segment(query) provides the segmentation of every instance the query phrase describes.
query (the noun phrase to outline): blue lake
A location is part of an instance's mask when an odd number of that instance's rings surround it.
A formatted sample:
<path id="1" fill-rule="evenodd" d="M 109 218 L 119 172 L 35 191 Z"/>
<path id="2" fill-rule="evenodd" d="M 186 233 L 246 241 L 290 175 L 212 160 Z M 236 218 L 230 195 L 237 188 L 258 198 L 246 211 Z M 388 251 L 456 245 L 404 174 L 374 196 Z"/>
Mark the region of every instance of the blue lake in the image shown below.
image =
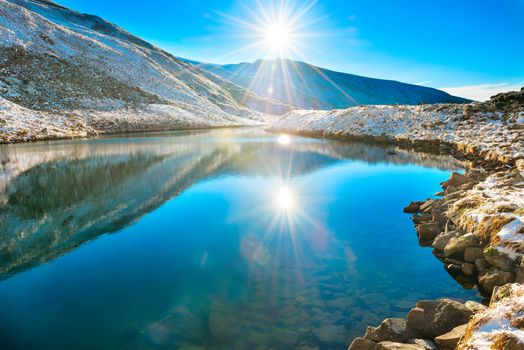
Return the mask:
<path id="1" fill-rule="evenodd" d="M 417 300 L 450 297 L 462 300 L 479 299 L 474 291 L 463 289 L 445 270 L 429 249 L 420 248 L 410 218 L 401 211 L 412 200 L 423 200 L 439 190 L 439 183 L 461 166 L 450 158 L 405 151 L 391 147 L 271 135 L 257 129 L 221 130 L 201 132 L 167 133 L 4 146 L 0 147 L 0 349 L 345 349 L 351 340 L 386 317 L 403 317 Z"/>

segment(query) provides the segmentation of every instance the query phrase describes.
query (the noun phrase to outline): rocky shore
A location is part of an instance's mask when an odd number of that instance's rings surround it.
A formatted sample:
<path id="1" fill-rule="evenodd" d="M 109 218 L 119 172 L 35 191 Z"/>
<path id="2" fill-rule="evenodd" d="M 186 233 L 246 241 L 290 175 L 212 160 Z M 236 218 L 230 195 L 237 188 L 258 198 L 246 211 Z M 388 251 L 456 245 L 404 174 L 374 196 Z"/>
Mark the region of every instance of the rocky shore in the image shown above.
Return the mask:
<path id="1" fill-rule="evenodd" d="M 465 174 L 454 172 L 448 181 L 442 183 L 442 191 L 424 201 L 410 203 L 403 211 L 412 214 L 420 245 L 433 247 L 435 256 L 443 262 L 445 268 L 459 283 L 468 288 L 476 286 L 490 308 L 473 302 L 460 303 L 452 300 L 421 301 L 407 314 L 407 319 L 387 319 L 375 328 L 370 327 L 362 338 L 355 339 L 348 349 L 355 350 L 416 349 L 469 349 L 524 349 L 524 325 L 522 319 L 524 312 L 524 216 L 524 88 L 520 91 L 497 95 L 487 102 L 468 105 L 394 106 L 365 106 L 333 111 L 291 111 L 270 126 L 271 131 L 348 140 L 361 139 L 395 144 L 401 148 L 412 148 L 452 155 L 460 159 L 470 160 Z"/>

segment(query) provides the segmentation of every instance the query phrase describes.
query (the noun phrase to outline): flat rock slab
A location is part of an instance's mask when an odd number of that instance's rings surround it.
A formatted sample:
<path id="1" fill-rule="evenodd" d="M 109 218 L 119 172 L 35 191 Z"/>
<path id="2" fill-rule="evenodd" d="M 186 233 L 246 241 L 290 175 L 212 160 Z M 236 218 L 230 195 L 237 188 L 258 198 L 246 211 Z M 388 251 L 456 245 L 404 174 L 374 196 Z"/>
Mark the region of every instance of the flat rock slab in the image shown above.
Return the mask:
<path id="1" fill-rule="evenodd" d="M 453 329 L 449 332 L 439 336 L 434 339 L 439 349 L 440 350 L 454 350 L 461 338 L 464 334 L 466 330 L 467 324 L 462 325 L 458 326 Z"/>
<path id="2" fill-rule="evenodd" d="M 382 342 L 378 344 L 377 349 L 378 350 L 426 350 L 426 348 L 418 344 L 408 344 L 385 341 L 387 342 Z"/>

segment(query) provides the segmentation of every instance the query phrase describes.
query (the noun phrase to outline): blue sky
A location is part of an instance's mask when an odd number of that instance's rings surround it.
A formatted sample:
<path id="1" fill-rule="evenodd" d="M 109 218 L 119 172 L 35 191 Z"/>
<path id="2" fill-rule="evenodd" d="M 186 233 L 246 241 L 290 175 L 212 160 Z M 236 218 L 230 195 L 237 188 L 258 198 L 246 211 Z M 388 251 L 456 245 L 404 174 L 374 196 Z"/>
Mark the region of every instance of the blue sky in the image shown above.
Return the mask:
<path id="1" fill-rule="evenodd" d="M 367 76 L 396 80 L 441 88 L 462 96 L 477 98 L 484 98 L 496 92 L 517 88 L 524 84 L 524 0 L 450 0 L 430 1 L 398 0 L 394 1 L 352 0 L 329 0 L 314 2 L 309 10 L 294 25 L 294 50 L 287 50 L 284 54 L 287 58 L 298 59 L 326 68 Z M 258 23 L 263 13 L 255 0 L 232 1 L 210 0 L 186 1 L 160 0 L 56 0 L 61 4 L 81 12 L 96 14 L 165 49 L 176 55 L 202 61 L 218 63 L 234 63 L 272 56 L 263 47 L 245 48 L 257 41 L 250 26 L 238 22 Z M 293 19 L 307 1 L 287 0 L 284 5 Z M 257 0 L 267 10 L 281 2 Z"/>

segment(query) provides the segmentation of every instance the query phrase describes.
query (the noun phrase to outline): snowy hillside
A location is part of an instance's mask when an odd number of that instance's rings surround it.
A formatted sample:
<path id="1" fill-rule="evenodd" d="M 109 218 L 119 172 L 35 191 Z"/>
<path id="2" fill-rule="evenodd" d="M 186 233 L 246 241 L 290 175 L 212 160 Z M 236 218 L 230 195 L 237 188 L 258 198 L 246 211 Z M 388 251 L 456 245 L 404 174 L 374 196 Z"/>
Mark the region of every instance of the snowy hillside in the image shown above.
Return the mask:
<path id="1" fill-rule="evenodd" d="M 109 125 L 114 111 L 133 111 L 137 114 L 160 108 L 169 121 L 168 126 L 176 125 L 184 115 L 181 122 L 189 128 L 193 117 L 199 126 L 241 125 L 265 118 L 261 113 L 253 113 L 253 108 L 261 112 L 280 113 L 287 111 L 289 107 L 273 101 L 262 99 L 244 89 L 216 76 L 206 77 L 198 68 L 180 60 L 116 26 L 96 16 L 81 14 L 45 0 L 0 0 L 0 98 L 4 107 L 0 115 L 0 128 L 10 130 L 4 141 L 15 140 L 17 134 L 23 133 L 26 139 L 38 139 L 52 137 L 42 130 L 24 126 L 24 118 L 40 116 L 45 119 L 45 112 L 51 112 L 62 118 L 67 112 L 89 124 L 85 117 L 93 111 L 107 114 Z M 87 125 L 99 131 L 105 131 L 101 125 Z M 135 125 L 140 129 L 149 129 L 148 124 Z M 153 130 L 162 127 L 153 121 Z M 9 122 L 13 120 L 23 121 L 18 124 Z"/>
<path id="2" fill-rule="evenodd" d="M 387 80 L 376 79 L 332 71 L 301 62 L 283 59 L 281 60 L 258 60 L 252 63 L 245 63 L 225 65 L 204 64 L 192 61 L 187 61 L 198 65 L 202 68 L 249 89 L 260 96 L 271 97 L 284 103 L 305 109 L 335 109 L 368 104 L 407 104 L 430 103 L 463 103 L 468 101 L 464 99 L 450 95 L 445 92 L 431 88 Z"/>

